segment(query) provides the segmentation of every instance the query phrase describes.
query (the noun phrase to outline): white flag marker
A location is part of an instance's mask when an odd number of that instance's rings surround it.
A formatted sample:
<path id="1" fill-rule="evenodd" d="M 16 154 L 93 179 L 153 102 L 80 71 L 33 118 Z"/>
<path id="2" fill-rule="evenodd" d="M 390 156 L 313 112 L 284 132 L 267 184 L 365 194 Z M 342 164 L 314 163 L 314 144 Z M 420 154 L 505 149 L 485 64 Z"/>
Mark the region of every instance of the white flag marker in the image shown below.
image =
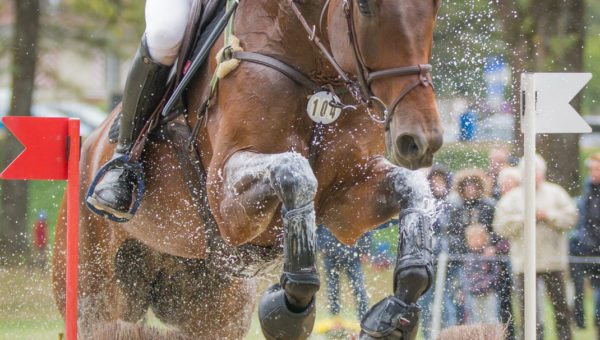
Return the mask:
<path id="1" fill-rule="evenodd" d="M 588 133 L 592 131 L 590 127 L 574 108 L 570 105 L 570 101 L 576 96 L 592 77 L 592 73 L 530 73 L 526 76 L 534 78 L 536 104 L 535 108 L 536 116 L 536 122 L 535 133 Z"/>
<path id="2" fill-rule="evenodd" d="M 524 137 L 524 178 L 523 185 L 525 196 L 524 240 L 525 244 L 524 275 L 524 298 L 525 302 L 524 331 L 524 340 L 536 340 L 536 333 L 536 224 L 535 209 L 536 205 L 535 168 L 534 160 L 536 149 L 536 133 L 589 133 L 592 129 L 574 109 L 569 103 L 591 78 L 591 73 L 522 73 L 521 78 L 521 127 Z"/>

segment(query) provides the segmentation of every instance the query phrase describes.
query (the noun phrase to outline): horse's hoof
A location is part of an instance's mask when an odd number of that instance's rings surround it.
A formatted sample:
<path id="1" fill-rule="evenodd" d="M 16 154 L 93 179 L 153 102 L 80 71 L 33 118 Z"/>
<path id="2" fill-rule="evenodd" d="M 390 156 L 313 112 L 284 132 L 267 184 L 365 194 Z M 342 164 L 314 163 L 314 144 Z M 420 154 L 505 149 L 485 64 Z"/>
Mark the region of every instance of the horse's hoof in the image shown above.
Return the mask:
<path id="1" fill-rule="evenodd" d="M 361 340 L 369 340 L 373 339 L 384 340 L 412 340 L 416 334 L 420 313 L 420 307 L 416 304 L 408 304 L 393 296 L 389 296 L 373 306 L 366 314 L 361 323 Z"/>
<path id="2" fill-rule="evenodd" d="M 267 340 L 301 340 L 305 339 L 311 334 L 315 320 L 315 301 L 314 296 L 308 307 L 303 311 L 298 313 L 291 311 L 285 297 L 285 293 L 280 284 L 274 284 L 267 289 L 263 294 L 259 303 L 258 311 L 261 327 L 264 335 Z"/>

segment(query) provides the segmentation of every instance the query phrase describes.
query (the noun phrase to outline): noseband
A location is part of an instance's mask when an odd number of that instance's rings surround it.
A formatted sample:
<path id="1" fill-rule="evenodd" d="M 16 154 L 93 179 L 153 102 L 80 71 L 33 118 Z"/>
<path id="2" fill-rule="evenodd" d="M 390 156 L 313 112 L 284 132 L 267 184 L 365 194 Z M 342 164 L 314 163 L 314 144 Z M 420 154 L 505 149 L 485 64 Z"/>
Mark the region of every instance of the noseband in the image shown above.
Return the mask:
<path id="1" fill-rule="evenodd" d="M 344 82 L 347 88 L 359 105 L 364 106 L 367 110 L 370 117 L 377 122 L 385 124 L 387 128 L 394 111 L 403 98 L 414 89 L 420 85 L 425 87 L 429 86 L 433 87 L 429 74 L 432 68 L 430 64 L 392 68 L 371 72 L 366 65 L 361 54 L 357 39 L 353 15 L 354 9 L 354 0 L 343 0 L 343 7 L 346 19 L 349 39 L 356 65 L 356 81 L 352 80 L 342 69 L 332 55 L 322 43 L 316 33 L 316 27 L 309 25 L 296 5 L 293 0 L 288 0 L 295 14 L 309 35 L 309 39 L 318 47 L 326 58 L 332 65 L 340 77 Z M 389 107 L 379 98 L 372 93 L 370 85 L 374 81 L 380 79 L 395 77 L 411 76 L 412 75 L 417 75 L 418 79 L 401 92 L 392 103 Z M 374 102 L 382 108 L 383 117 L 378 117 L 372 113 Z M 320 21 L 322 21 L 323 14 L 330 1 L 325 2 Z M 346 105 L 342 108 L 357 108 L 354 106 L 350 105 Z"/>

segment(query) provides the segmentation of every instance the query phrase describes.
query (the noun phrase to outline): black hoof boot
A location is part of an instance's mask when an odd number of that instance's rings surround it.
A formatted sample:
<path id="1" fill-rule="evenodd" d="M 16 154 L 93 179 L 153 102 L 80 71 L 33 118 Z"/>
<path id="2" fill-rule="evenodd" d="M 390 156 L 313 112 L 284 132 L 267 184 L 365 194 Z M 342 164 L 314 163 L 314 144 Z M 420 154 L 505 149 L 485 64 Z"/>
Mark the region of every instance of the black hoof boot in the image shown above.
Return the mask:
<path id="1" fill-rule="evenodd" d="M 316 230 L 314 206 L 312 202 L 302 207 L 288 211 L 283 208 L 284 232 L 284 270 L 279 283 L 270 287 L 263 295 L 259 304 L 259 316 L 262 330 L 267 340 L 304 340 L 311 334 L 315 319 L 315 294 L 321 285 L 316 265 Z"/>
<path id="2" fill-rule="evenodd" d="M 293 311 L 280 284 L 275 284 L 268 288 L 263 294 L 259 303 L 258 312 L 260 322 L 263 334 L 267 340 L 302 340 L 308 338 L 312 331 L 315 320 L 315 310 L 314 295 L 308 306 L 303 311 Z"/>
<path id="3" fill-rule="evenodd" d="M 418 323 L 420 312 L 420 307 L 414 303 L 409 305 L 394 296 L 389 296 L 372 307 L 362 320 L 361 325 L 361 329 L 360 340 L 405 340 L 414 339 L 418 330 Z"/>
<path id="4" fill-rule="evenodd" d="M 415 340 L 418 330 L 418 322 L 421 308 L 416 304 L 417 299 L 428 290 L 433 281 L 433 260 L 431 244 L 431 222 L 425 213 L 414 209 L 406 209 L 400 217 L 401 222 L 397 261 L 394 273 L 394 296 L 390 296 L 375 305 L 362 319 L 360 340 Z"/>
<path id="5" fill-rule="evenodd" d="M 87 198 L 87 202 L 98 210 L 110 213 L 116 217 L 129 220 L 133 215 L 129 212 L 132 204 L 133 196 L 133 192 L 135 187 L 136 177 L 132 170 L 120 168 L 108 170 L 96 187 L 92 195 Z"/>

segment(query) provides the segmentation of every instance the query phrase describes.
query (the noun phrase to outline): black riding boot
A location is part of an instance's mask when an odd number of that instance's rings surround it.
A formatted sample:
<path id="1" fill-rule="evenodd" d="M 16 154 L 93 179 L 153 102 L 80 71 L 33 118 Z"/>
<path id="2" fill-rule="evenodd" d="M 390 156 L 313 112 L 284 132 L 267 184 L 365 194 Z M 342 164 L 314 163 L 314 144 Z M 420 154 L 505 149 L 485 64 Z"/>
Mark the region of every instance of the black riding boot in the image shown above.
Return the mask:
<path id="1" fill-rule="evenodd" d="M 163 65 L 152 60 L 144 36 L 136 54 L 126 82 L 120 119 L 120 125 L 118 145 L 113 153 L 113 159 L 120 157 L 129 153 L 134 143 L 150 115 L 156 108 L 163 96 L 166 89 L 166 83 L 171 67 Z M 128 212 L 132 202 L 133 193 L 136 183 L 136 177 L 132 170 L 122 167 L 116 167 L 106 172 L 87 201 L 91 205 L 101 211 L 107 212 L 121 219 L 129 219 L 133 216 Z"/>

